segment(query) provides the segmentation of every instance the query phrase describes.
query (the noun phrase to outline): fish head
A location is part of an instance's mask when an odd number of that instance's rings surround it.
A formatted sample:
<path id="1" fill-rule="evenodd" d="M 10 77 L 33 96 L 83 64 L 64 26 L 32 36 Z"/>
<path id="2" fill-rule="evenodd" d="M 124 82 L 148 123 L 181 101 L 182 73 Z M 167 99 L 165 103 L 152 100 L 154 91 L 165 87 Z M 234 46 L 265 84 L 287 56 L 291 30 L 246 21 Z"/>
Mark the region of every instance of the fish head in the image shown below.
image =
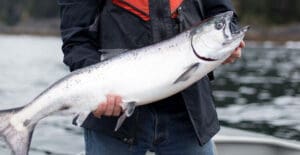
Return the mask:
<path id="1" fill-rule="evenodd" d="M 206 61 L 213 61 L 224 60 L 239 46 L 245 35 L 245 32 L 248 30 L 249 26 L 244 27 L 237 30 L 233 30 L 231 24 L 234 13 L 231 11 L 227 11 L 229 12 L 222 13 L 212 17 L 206 20 L 201 24 L 193 29 L 190 33 L 191 39 L 191 45 L 193 49 L 195 55 L 200 59 Z"/>

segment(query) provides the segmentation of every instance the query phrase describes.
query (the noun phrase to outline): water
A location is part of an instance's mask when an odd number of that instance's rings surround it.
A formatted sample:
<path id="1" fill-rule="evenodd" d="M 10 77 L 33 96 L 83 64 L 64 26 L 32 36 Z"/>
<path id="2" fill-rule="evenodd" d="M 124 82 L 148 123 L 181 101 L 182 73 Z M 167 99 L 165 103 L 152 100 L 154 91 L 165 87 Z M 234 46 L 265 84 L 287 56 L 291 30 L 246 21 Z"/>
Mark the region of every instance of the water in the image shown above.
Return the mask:
<path id="1" fill-rule="evenodd" d="M 231 65 L 226 65 L 221 68 L 217 69 L 216 74 L 217 80 L 214 81 L 214 95 L 217 102 L 219 116 L 223 125 L 245 129 L 272 135 L 282 138 L 300 140 L 300 60 L 300 44 L 295 42 L 289 42 L 282 46 L 273 47 L 276 46 L 270 42 L 266 42 L 265 44 L 259 45 L 253 45 L 246 49 L 243 55 L 243 59 Z"/>
<path id="2" fill-rule="evenodd" d="M 218 107 L 217 109 L 222 125 L 260 132 L 283 138 L 300 140 L 300 49 L 300 45 L 296 42 L 289 42 L 282 46 L 276 48 L 272 42 L 267 42 L 261 45 L 251 43 L 244 51 L 243 58 L 239 61 L 233 64 L 223 66 L 215 71 L 216 79 L 213 83 L 215 99 Z M 14 36 L 0 35 L 0 103 L 0 109 L 4 109 L 23 105 L 27 103 L 52 83 L 67 74 L 68 70 L 62 63 L 63 56 L 60 49 L 61 43 L 60 38 L 56 37 Z M 71 125 L 72 116 L 52 116 L 42 121 L 37 127 L 33 136 L 31 155 L 72 155 L 80 153 L 84 148 L 82 133 L 82 129 L 75 127 Z M 10 154 L 4 143 L 0 141 L 0 154 Z"/>
<path id="3" fill-rule="evenodd" d="M 4 109 L 24 105 L 30 101 L 52 83 L 67 74 L 68 70 L 62 63 L 63 56 L 60 49 L 61 43 L 60 39 L 56 37 L 12 36 L 0 35 L 0 74 L 0 109 Z M 52 116 L 42 121 L 36 128 L 34 133 L 30 155 L 73 155 L 81 152 L 84 148 L 82 133 L 81 129 L 73 126 L 71 123 L 72 117 Z M 9 154 L 2 141 L 0 144 L 0 154 Z"/>

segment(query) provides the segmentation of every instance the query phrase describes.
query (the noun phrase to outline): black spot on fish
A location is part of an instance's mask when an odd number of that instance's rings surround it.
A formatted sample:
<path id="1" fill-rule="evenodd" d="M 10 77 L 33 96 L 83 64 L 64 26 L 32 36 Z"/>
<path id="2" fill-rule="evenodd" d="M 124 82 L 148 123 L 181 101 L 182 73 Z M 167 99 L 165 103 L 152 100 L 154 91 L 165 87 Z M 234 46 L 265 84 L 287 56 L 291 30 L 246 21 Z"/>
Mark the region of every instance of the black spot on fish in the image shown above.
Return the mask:
<path id="1" fill-rule="evenodd" d="M 67 105 L 62 106 L 59 110 L 61 111 L 70 109 L 71 107 Z"/>
<path id="2" fill-rule="evenodd" d="M 27 127 L 31 122 L 31 120 L 30 119 L 26 119 L 23 123 L 23 126 Z"/>

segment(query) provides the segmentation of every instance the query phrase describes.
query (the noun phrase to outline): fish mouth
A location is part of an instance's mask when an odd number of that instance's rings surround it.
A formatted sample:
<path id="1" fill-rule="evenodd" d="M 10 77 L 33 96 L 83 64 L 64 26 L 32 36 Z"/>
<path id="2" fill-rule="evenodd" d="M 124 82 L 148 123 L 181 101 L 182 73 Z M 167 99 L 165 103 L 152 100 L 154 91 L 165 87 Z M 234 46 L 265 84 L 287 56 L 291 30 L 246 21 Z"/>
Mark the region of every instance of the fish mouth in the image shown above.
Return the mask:
<path id="1" fill-rule="evenodd" d="M 232 39 L 236 39 L 242 37 L 244 37 L 245 33 L 249 30 L 250 26 L 248 25 L 249 26 L 245 26 L 241 28 L 238 30 L 232 32 Z"/>
<path id="2" fill-rule="evenodd" d="M 244 37 L 246 32 L 249 30 L 250 26 L 248 25 L 249 26 L 245 26 L 237 30 L 231 32 L 232 36 L 231 34 L 232 37 L 231 38 L 226 40 L 223 44 L 224 46 L 229 44 Z"/>

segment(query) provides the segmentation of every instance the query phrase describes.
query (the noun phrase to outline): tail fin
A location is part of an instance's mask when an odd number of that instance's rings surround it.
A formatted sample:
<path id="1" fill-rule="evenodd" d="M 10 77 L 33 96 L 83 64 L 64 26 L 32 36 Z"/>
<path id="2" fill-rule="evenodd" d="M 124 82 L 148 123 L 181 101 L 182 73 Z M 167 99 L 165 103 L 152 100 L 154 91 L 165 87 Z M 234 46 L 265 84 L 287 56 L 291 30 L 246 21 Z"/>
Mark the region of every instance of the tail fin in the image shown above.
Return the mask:
<path id="1" fill-rule="evenodd" d="M 22 106 L 21 108 L 17 108 L 13 109 L 5 110 L 0 111 L 0 136 L 4 138 L 7 143 L 12 151 L 12 154 L 15 155 L 28 155 L 29 147 L 30 147 L 31 139 L 34 127 L 34 125 L 32 126 L 27 127 L 23 130 L 19 131 L 12 125 L 10 121 L 12 116 L 23 108 Z"/>

